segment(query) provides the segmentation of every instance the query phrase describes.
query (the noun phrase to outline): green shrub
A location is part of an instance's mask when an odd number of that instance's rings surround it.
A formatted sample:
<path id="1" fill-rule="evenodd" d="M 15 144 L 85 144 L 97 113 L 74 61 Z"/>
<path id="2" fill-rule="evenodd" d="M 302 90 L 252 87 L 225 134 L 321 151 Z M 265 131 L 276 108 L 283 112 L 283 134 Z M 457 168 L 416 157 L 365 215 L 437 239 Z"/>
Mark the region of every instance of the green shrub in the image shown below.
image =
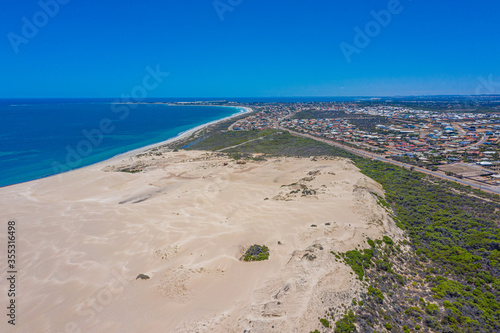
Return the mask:
<path id="1" fill-rule="evenodd" d="M 263 245 L 253 245 L 246 251 L 242 258 L 243 260 L 247 262 L 252 261 L 259 261 L 268 260 L 270 255 L 268 246 Z"/>
<path id="2" fill-rule="evenodd" d="M 359 280 L 363 280 L 366 268 L 370 267 L 371 263 L 371 259 L 375 253 L 371 249 L 366 249 L 362 252 L 355 250 L 349 251 L 343 254 L 344 259 L 346 262 L 353 270 L 358 276 Z"/>
<path id="3" fill-rule="evenodd" d="M 384 243 L 385 243 L 389 246 L 393 246 L 394 242 L 393 241 L 390 237 L 386 236 L 383 236 L 383 239 L 382 239 Z"/>
<path id="4" fill-rule="evenodd" d="M 349 311 L 344 317 L 335 323 L 335 328 L 334 332 L 337 333 L 356 333 L 358 332 L 354 323 L 356 319 L 356 318 L 352 311 Z"/>
<path id="5" fill-rule="evenodd" d="M 384 299 L 384 296 L 382 292 L 378 289 L 371 285 L 368 288 L 368 293 L 369 295 L 373 295 L 378 301 L 380 303 L 382 303 Z"/>
<path id="6" fill-rule="evenodd" d="M 438 305 L 431 303 L 430 303 L 426 305 L 425 308 L 426 313 L 431 314 L 429 315 L 434 315 L 438 313 L 439 309 Z"/>
<path id="7" fill-rule="evenodd" d="M 411 307 L 406 310 L 405 309 L 405 314 L 415 317 L 419 317 L 421 313 L 421 310 L 417 307 Z"/>

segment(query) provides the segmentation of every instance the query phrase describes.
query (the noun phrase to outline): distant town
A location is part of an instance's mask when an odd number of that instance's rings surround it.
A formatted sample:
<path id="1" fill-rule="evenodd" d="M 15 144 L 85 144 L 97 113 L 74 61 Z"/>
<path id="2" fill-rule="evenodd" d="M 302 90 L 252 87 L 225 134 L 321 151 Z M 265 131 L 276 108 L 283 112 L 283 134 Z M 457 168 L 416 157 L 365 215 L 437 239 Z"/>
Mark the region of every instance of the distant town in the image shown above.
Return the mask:
<path id="1" fill-rule="evenodd" d="M 496 186 L 500 185 L 500 110 L 477 111 L 465 110 L 455 111 L 441 110 L 420 110 L 412 107 L 402 106 L 355 103 L 260 103 L 251 105 L 256 112 L 240 120 L 231 126 L 230 130 L 243 131 L 274 129 L 283 129 L 329 140 L 345 146 L 363 150 L 379 156 L 434 171 L 439 171 L 449 176 L 468 179 L 485 184 Z"/>

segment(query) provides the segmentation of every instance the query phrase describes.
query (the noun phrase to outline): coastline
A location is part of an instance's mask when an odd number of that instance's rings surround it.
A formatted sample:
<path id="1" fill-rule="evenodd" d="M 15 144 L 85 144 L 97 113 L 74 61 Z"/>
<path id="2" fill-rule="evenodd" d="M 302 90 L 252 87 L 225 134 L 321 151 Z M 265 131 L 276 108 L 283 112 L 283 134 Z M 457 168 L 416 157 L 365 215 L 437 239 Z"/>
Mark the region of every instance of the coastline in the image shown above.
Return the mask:
<path id="1" fill-rule="evenodd" d="M 35 182 L 53 177 L 58 177 L 63 174 L 69 173 L 76 170 L 79 170 L 91 167 L 98 167 L 104 164 L 114 162 L 120 159 L 129 158 L 148 150 L 184 139 L 201 130 L 209 126 L 238 117 L 242 115 L 254 112 L 253 108 L 240 106 L 217 106 L 220 107 L 224 107 L 236 109 L 240 111 L 226 117 L 209 122 L 179 133 L 178 135 L 166 140 L 128 151 L 118 154 L 104 160 L 59 173 L 39 178 L 26 181 L 3 186 L 0 186 L 0 189 L 14 186 L 31 182 Z"/>
<path id="2" fill-rule="evenodd" d="M 18 279 L 25 281 L 18 303 L 32 310 L 24 316 L 20 331 L 62 331 L 71 326 L 75 331 L 108 332 L 164 331 L 182 333 L 198 332 L 201 326 L 206 332 L 251 331 L 255 333 L 309 331 L 312 323 L 323 314 L 325 301 L 336 309 L 344 309 L 344 303 L 357 297 L 365 288 L 345 263 L 332 260 L 331 251 L 338 253 L 356 249 L 368 238 L 377 240 L 387 234 L 394 240 L 401 239 L 402 233 L 374 195 L 384 196 L 382 187 L 364 175 L 349 160 L 330 157 L 316 159 L 278 156 L 263 160 L 238 161 L 227 155 L 203 150 L 180 150 L 162 149 L 161 154 L 147 153 L 150 149 L 181 140 L 211 125 L 256 111 L 249 107 L 239 107 L 237 113 L 187 130 L 170 139 L 120 154 L 100 162 L 56 175 L 0 189 L 6 217 L 22 230 L 18 260 L 25 263 Z M 255 244 L 267 245 L 271 254 L 267 261 L 248 264 L 240 259 L 248 248 Z M 305 186 L 314 190 L 314 195 L 302 195 L 299 190 Z M 225 129 L 230 121 L 218 126 Z"/>
<path id="3" fill-rule="evenodd" d="M 236 108 L 245 110 L 231 115 L 227 117 L 216 120 L 197 126 L 193 128 L 180 133 L 176 136 L 166 140 L 153 144 L 148 145 L 143 147 L 119 154 L 112 157 L 103 161 L 95 163 L 86 167 L 98 165 L 102 163 L 113 162 L 118 159 L 129 158 L 136 155 L 144 152 L 151 149 L 178 141 L 184 139 L 201 130 L 209 126 L 225 121 L 232 119 L 245 114 L 248 114 L 255 111 L 251 107 L 223 106 L 217 106 L 219 107 Z M 70 170 L 69 172 L 74 170 Z"/>
<path id="4" fill-rule="evenodd" d="M 0 190 L 4 216 L 18 225 L 20 250 L 15 257 L 22 265 L 18 277 L 22 284 L 22 291 L 16 300 L 27 311 L 20 319 L 18 332 L 63 332 L 68 327 L 80 332 L 201 332 L 224 333 L 228 331 L 264 333 L 271 332 L 309 332 L 313 323 L 325 312 L 324 303 L 343 312 L 343 306 L 365 290 L 348 265 L 332 260 L 331 250 L 337 253 L 357 249 L 368 238 L 378 239 L 385 235 L 399 241 L 401 233 L 372 193 L 383 195 L 382 187 L 363 174 L 348 160 L 333 158 L 312 159 L 280 156 L 262 160 L 237 161 L 228 156 L 207 151 L 185 150 L 151 157 L 148 153 L 129 160 L 107 161 L 107 168 L 93 166 Z M 255 244 L 267 245 L 271 254 L 267 261 L 249 263 L 240 260 L 246 249 Z M 303 186 L 317 190 L 317 194 L 305 196 L 292 190 Z M 135 173 L 121 172 L 124 168 L 140 165 L 144 171 Z"/>

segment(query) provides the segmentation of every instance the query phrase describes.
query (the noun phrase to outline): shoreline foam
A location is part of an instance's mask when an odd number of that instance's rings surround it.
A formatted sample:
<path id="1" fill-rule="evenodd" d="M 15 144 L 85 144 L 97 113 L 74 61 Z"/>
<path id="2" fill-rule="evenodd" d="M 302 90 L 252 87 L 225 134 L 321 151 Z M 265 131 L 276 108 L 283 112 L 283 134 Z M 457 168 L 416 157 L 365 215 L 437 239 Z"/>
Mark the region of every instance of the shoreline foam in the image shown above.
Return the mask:
<path id="1" fill-rule="evenodd" d="M 103 161 L 92 164 L 92 165 L 96 165 L 102 163 L 114 161 L 114 159 L 127 158 L 144 152 L 151 149 L 161 146 L 179 141 L 186 138 L 199 131 L 209 126 L 214 125 L 220 122 L 226 121 L 239 116 L 250 113 L 254 111 L 251 107 L 246 107 L 217 106 L 218 107 L 223 107 L 243 109 L 247 111 L 242 111 L 221 119 L 216 120 L 200 125 L 188 130 L 184 131 L 180 133 L 176 136 L 166 140 L 153 144 L 148 145 L 143 147 L 119 154 L 112 157 Z"/>
<path id="2" fill-rule="evenodd" d="M 89 167 L 98 165 L 102 163 L 108 163 L 118 159 L 128 158 L 154 148 L 184 139 L 201 130 L 209 126 L 238 117 L 255 111 L 252 108 L 239 106 L 216 106 L 221 107 L 239 109 L 240 111 L 229 116 L 206 123 L 179 133 L 175 136 L 169 139 L 142 147 L 138 148 L 115 155 L 104 160 L 59 173 L 39 178 L 3 186 L 0 186 L 0 189 L 36 181 L 53 177 L 58 177 L 63 174 L 77 170 L 83 169 Z M 199 106 L 212 106 L 210 105 L 196 105 Z"/>

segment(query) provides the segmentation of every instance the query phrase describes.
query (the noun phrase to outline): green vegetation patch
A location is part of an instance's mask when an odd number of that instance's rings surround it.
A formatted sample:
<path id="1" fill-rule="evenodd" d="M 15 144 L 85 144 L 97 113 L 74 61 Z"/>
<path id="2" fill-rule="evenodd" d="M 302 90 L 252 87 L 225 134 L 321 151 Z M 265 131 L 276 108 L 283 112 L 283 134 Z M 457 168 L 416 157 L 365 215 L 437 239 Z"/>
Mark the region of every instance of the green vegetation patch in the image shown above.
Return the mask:
<path id="1" fill-rule="evenodd" d="M 143 171 L 143 169 L 138 167 L 128 167 L 126 168 L 120 169 L 117 171 L 122 172 L 135 174 L 133 173 L 139 173 Z"/>
<path id="2" fill-rule="evenodd" d="M 227 153 L 236 152 L 252 154 L 265 154 L 269 156 L 287 156 L 300 157 L 323 156 L 334 156 L 351 158 L 356 156 L 340 148 L 321 143 L 314 140 L 292 135 L 285 131 L 267 130 L 262 132 L 267 134 L 260 139 L 248 142 L 243 145 L 226 150 Z M 253 134 L 255 138 L 261 132 L 252 131 L 247 133 Z M 225 146 L 232 146 L 230 143 Z M 196 145 L 192 147 L 196 150 Z"/>
<path id="3" fill-rule="evenodd" d="M 355 325 L 354 324 L 356 320 L 356 316 L 354 315 L 353 311 L 349 311 L 344 317 L 335 323 L 335 328 L 334 332 L 337 333 L 356 333 L 358 332 Z"/>
<path id="4" fill-rule="evenodd" d="M 329 328 L 330 326 L 330 322 L 326 319 L 320 319 L 321 324 L 325 327 Z"/>
<path id="5" fill-rule="evenodd" d="M 375 287 L 371 285 L 368 288 L 368 295 L 372 295 L 377 299 L 379 303 L 382 303 L 384 299 L 384 295 L 383 294 L 380 290 Z"/>
<path id="6" fill-rule="evenodd" d="M 389 237 L 387 236 L 383 236 L 383 237 L 382 241 L 389 246 L 393 246 L 394 244 L 393 240 Z"/>
<path id="7" fill-rule="evenodd" d="M 371 261 L 374 253 L 371 249 L 366 249 L 362 252 L 355 250 L 349 251 L 343 254 L 341 254 L 345 261 L 347 265 L 351 267 L 361 281 L 362 281 L 365 273 L 365 269 L 371 266 L 372 262 Z"/>
<path id="8" fill-rule="evenodd" d="M 344 150 L 310 139 L 294 136 L 286 132 L 272 130 L 263 132 L 253 131 L 242 134 L 223 133 L 215 140 L 210 140 L 210 135 L 199 139 L 197 149 L 217 149 L 255 138 L 259 139 L 225 151 L 230 153 L 253 154 L 257 153 L 274 156 L 330 156 L 350 158 L 365 175 L 382 184 L 386 198 L 378 201 L 380 205 L 394 213 L 394 222 L 407 233 L 408 241 L 402 241 L 410 251 L 402 253 L 399 243 L 388 238 L 379 240 L 368 241 L 373 255 L 365 250 L 350 251 L 341 256 L 361 280 L 370 280 L 370 286 L 355 309 L 335 323 L 335 332 L 356 332 L 356 324 L 362 332 L 384 331 L 388 329 L 384 324 L 391 324 L 393 332 L 405 331 L 454 332 L 500 332 L 500 197 L 451 182 L 435 178 L 385 163 L 358 157 Z M 422 313 L 418 315 L 415 309 L 405 313 L 408 308 L 421 306 Z"/>
<path id="9" fill-rule="evenodd" d="M 245 253 L 242 258 L 242 260 L 247 262 L 254 261 L 259 261 L 268 260 L 270 255 L 269 249 L 267 246 L 263 245 L 252 245 Z"/>
<path id="10" fill-rule="evenodd" d="M 418 325 L 408 326 L 422 329 L 426 326 L 434 331 L 443 332 L 489 332 L 500 331 L 500 272 L 498 268 L 500 244 L 500 201 L 498 196 L 485 193 L 454 183 L 429 177 L 406 169 L 374 161 L 357 159 L 356 164 L 364 174 L 382 184 L 386 193 L 386 199 L 396 215 L 395 222 L 408 233 L 413 252 L 405 260 L 404 267 L 406 271 L 413 270 L 413 285 L 416 289 L 412 292 L 430 296 L 441 303 L 425 305 L 425 312 L 415 318 L 416 311 L 412 310 L 404 314 L 417 320 Z M 395 242 L 388 239 L 381 240 L 389 246 Z M 424 283 L 417 283 L 419 276 L 425 279 Z M 440 312 L 440 305 L 445 308 Z"/>

